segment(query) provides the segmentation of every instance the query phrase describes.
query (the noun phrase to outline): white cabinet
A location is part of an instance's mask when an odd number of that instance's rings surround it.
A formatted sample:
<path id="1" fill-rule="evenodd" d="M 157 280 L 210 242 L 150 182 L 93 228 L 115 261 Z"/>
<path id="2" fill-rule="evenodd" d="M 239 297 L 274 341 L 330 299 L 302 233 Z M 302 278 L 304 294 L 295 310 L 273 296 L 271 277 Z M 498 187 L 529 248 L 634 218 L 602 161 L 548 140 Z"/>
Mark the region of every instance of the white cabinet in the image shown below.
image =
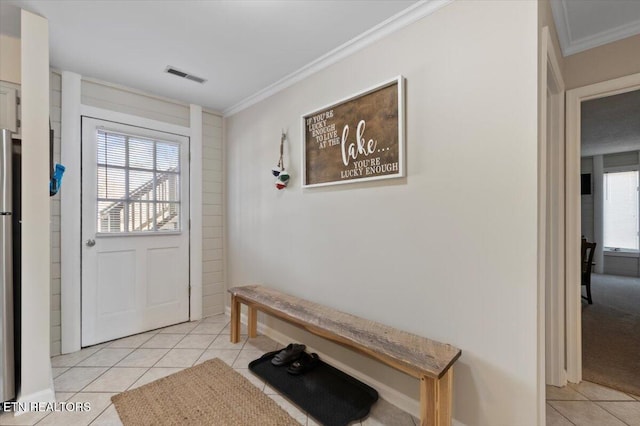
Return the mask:
<path id="1" fill-rule="evenodd" d="M 20 90 L 18 85 L 4 82 L 0 82 L 0 128 L 5 128 L 10 130 L 18 136 L 20 132 L 20 119 L 19 102 Z"/>

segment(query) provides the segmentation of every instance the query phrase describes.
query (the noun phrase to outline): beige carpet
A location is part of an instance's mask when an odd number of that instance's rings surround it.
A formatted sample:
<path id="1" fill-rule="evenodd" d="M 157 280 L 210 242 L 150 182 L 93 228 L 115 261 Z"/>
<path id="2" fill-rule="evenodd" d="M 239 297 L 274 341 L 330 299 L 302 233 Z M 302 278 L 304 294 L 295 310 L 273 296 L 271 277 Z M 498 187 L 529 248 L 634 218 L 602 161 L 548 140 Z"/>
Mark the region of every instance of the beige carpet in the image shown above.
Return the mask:
<path id="1" fill-rule="evenodd" d="M 180 426 L 193 425 L 249 426 L 262 425 L 277 426 L 300 425 L 288 413 L 240 374 L 235 371 L 221 360 L 216 358 L 134 389 L 116 395 L 111 398 L 124 426 L 144 426 L 155 425 Z"/>
<path id="2" fill-rule="evenodd" d="M 583 379 L 636 395 L 640 395 L 640 279 L 599 275 L 593 274 L 592 279 L 592 290 L 593 306 L 583 303 L 582 322 L 583 344 Z"/>

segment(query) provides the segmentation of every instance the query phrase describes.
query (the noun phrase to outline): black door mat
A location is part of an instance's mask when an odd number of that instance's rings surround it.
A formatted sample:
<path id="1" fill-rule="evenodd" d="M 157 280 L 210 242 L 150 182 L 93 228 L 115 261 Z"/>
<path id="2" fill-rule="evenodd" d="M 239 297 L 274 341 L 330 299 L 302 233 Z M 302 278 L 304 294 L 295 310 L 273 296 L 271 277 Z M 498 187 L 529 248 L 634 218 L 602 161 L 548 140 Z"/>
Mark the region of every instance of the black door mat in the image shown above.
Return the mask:
<path id="1" fill-rule="evenodd" d="M 320 360 L 312 370 L 300 375 L 292 375 L 287 372 L 287 366 L 275 367 L 270 360 L 277 354 L 277 350 L 249 363 L 249 369 L 268 384 L 286 397 L 324 426 L 344 426 L 354 421 L 362 419 L 368 415 L 372 405 L 378 400 L 378 392 L 369 386 Z"/>

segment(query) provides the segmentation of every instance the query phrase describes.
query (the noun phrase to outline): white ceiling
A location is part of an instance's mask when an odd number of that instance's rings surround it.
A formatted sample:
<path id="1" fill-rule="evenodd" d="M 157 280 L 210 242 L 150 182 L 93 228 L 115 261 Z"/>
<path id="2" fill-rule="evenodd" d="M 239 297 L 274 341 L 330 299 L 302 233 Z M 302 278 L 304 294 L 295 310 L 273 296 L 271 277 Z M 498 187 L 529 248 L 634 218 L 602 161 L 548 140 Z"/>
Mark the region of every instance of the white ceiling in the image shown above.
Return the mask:
<path id="1" fill-rule="evenodd" d="M 559 39 L 564 56 L 567 56 L 640 33 L 640 0 L 551 0 L 551 4 Z"/>
<path id="2" fill-rule="evenodd" d="M 414 13 L 416 9 L 431 7 L 431 12 L 450 0 L 171 0 L 157 1 L 135 0 L 0 0 L 0 32 L 19 37 L 19 20 L 18 7 L 40 14 L 49 20 L 50 34 L 50 58 L 52 67 L 119 84 L 223 112 L 236 111 L 266 89 L 278 86 L 278 82 L 300 70 L 310 70 L 310 64 L 338 48 L 352 43 L 364 34 Z M 602 44 L 640 33 L 640 0 L 551 0 L 556 24 L 565 56 Z M 203 85 L 164 73 L 167 64 L 209 80 Z"/>
<path id="3" fill-rule="evenodd" d="M 414 4 L 416 0 L 343 1 L 321 0 L 150 1 L 2 0 L 0 32 L 18 34 L 15 5 L 48 18 L 50 33 L 50 61 L 52 67 L 111 82 L 220 111 L 227 109 L 352 39 Z M 167 64 L 209 80 L 203 85 L 164 73 Z"/>
<path id="4" fill-rule="evenodd" d="M 640 90 L 630 92 L 582 102 L 581 107 L 581 156 L 589 156 L 640 150 Z"/>

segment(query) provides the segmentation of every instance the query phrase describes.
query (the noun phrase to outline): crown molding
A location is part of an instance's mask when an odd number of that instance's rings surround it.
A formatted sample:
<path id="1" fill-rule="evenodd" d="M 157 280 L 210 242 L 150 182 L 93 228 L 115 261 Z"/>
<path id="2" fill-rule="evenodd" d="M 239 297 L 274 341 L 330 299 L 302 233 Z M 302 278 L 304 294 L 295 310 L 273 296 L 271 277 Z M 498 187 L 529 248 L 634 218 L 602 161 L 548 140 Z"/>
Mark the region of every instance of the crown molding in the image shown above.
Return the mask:
<path id="1" fill-rule="evenodd" d="M 567 46 L 569 46 L 571 37 L 569 33 L 570 29 L 568 21 L 566 6 L 565 2 L 561 0 L 551 0 L 550 4 L 558 38 L 559 43 L 562 51 L 562 57 L 567 56 L 566 52 Z"/>
<path id="2" fill-rule="evenodd" d="M 613 42 L 639 34 L 640 34 L 640 20 L 639 20 L 605 31 L 604 31 L 592 36 L 573 41 L 563 51 L 564 56 L 572 55 L 577 53 Z"/>
<path id="3" fill-rule="evenodd" d="M 571 31 L 568 21 L 568 14 L 566 6 L 567 0 L 552 0 L 550 3 L 559 40 L 562 51 L 563 57 L 565 57 L 635 35 L 640 34 L 640 19 L 587 37 L 574 40 Z"/>
<path id="4" fill-rule="evenodd" d="M 381 39 L 431 14 L 452 2 L 454 0 L 420 0 L 408 8 L 396 14 L 365 32 L 329 52 L 299 69 L 223 111 L 223 115 L 227 117 L 235 114 L 277 93 L 294 84 L 347 57 Z"/>

